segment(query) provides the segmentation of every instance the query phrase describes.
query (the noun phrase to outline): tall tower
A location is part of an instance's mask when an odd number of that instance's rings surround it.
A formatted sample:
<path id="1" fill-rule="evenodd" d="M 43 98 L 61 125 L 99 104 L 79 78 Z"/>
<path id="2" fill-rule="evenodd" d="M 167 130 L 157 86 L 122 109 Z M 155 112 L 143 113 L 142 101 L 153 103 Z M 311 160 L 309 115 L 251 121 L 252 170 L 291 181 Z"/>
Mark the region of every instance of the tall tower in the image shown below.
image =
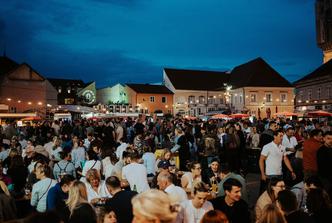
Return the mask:
<path id="1" fill-rule="evenodd" d="M 332 59 L 332 0 L 316 0 L 316 6 L 315 4 L 316 12 L 316 22 L 317 42 L 318 46 L 322 49 L 324 58 L 323 59 L 323 63 L 325 63 L 331 59 Z"/>

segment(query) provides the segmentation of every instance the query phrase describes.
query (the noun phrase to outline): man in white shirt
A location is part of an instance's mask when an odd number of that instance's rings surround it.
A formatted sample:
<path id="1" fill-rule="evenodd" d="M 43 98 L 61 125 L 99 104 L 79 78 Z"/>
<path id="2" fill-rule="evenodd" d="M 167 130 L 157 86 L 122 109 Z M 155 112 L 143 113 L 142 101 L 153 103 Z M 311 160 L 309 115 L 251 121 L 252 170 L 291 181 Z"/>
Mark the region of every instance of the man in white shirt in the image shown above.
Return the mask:
<path id="1" fill-rule="evenodd" d="M 261 173 L 261 180 L 265 181 L 270 178 L 275 177 L 282 179 L 283 174 L 282 171 L 282 164 L 283 160 L 286 166 L 292 174 L 292 178 L 295 179 L 296 177 L 290 162 L 287 156 L 285 148 L 281 143 L 282 142 L 283 134 L 282 130 L 278 130 L 274 132 L 274 140 L 270 143 L 266 144 L 263 148 L 261 152 L 260 160 L 259 161 L 259 165 Z"/>
<path id="2" fill-rule="evenodd" d="M 285 132 L 287 134 L 284 134 L 282 142 L 282 144 L 286 149 L 286 154 L 289 155 L 294 153 L 295 151 L 296 153 L 296 147 L 298 144 L 297 140 L 294 135 L 294 128 L 292 126 L 288 125 Z"/>
<path id="3" fill-rule="evenodd" d="M 124 130 L 122 124 L 122 120 L 118 120 L 117 123 L 115 131 L 116 135 L 116 142 L 120 142 L 120 139 L 124 138 L 123 137 Z"/>
<path id="4" fill-rule="evenodd" d="M 169 196 L 173 204 L 178 204 L 188 199 L 187 195 L 184 189 L 178 186 L 175 186 L 173 183 L 173 179 L 172 175 L 167 171 L 169 170 L 162 170 L 164 171 L 160 172 L 157 178 L 157 183 L 159 187 L 159 189 L 165 191 Z"/>
<path id="5" fill-rule="evenodd" d="M 130 156 L 130 164 L 127 165 L 123 167 L 122 172 L 122 187 L 124 187 L 130 185 L 131 190 L 135 191 L 139 193 L 143 192 L 150 189 L 148 182 L 147 176 L 147 172 L 146 168 L 143 164 L 139 164 L 138 161 L 140 157 L 137 151 L 133 151 Z"/>
<path id="6" fill-rule="evenodd" d="M 178 215 L 177 220 L 176 218 L 176 223 L 199 223 L 206 212 L 207 212 L 214 209 L 212 203 L 208 201 L 207 200 L 209 194 L 208 190 L 203 182 L 202 182 L 195 184 L 194 192 L 194 196 L 192 200 L 187 200 L 181 203 L 182 208 Z"/>
<path id="7" fill-rule="evenodd" d="M 122 158 L 122 155 L 125 150 L 126 150 L 129 145 L 127 143 L 123 142 L 123 138 L 120 139 L 120 144 L 117 148 L 116 151 L 116 155 L 119 160 Z"/>

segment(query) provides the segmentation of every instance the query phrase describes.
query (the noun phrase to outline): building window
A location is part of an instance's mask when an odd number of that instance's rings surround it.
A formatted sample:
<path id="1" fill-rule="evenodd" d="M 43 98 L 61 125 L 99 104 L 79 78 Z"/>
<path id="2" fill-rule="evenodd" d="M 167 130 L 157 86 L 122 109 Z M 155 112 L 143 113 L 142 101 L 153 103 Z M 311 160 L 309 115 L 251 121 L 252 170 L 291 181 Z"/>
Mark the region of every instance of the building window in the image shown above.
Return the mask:
<path id="1" fill-rule="evenodd" d="M 268 93 L 264 96 L 266 97 L 266 101 L 267 103 L 271 103 L 272 101 L 272 94 L 270 93 Z"/>
<path id="2" fill-rule="evenodd" d="M 65 98 L 64 103 L 67 104 L 74 104 L 74 98 Z"/>
<path id="3" fill-rule="evenodd" d="M 327 93 L 327 99 L 330 99 L 331 97 L 331 88 L 329 85 L 326 89 Z"/>
<path id="4" fill-rule="evenodd" d="M 198 108 L 197 111 L 198 111 L 198 115 L 201 115 L 202 114 L 201 109 L 202 108 Z"/>
<path id="5" fill-rule="evenodd" d="M 299 98 L 302 102 L 303 100 L 303 91 L 300 91 L 299 94 Z"/>
<path id="6" fill-rule="evenodd" d="M 242 104 L 243 99 L 241 94 L 239 97 L 239 103 Z"/>
<path id="7" fill-rule="evenodd" d="M 214 104 L 214 97 L 213 96 L 209 96 L 208 99 L 208 104 Z"/>
<path id="8" fill-rule="evenodd" d="M 195 96 L 189 96 L 188 99 L 188 103 L 191 104 L 195 103 Z"/>
<path id="9" fill-rule="evenodd" d="M 58 93 L 61 93 L 62 91 L 61 85 L 58 89 Z"/>
<path id="10" fill-rule="evenodd" d="M 308 100 L 311 100 L 312 98 L 312 90 L 310 88 L 308 91 Z"/>
<path id="11" fill-rule="evenodd" d="M 166 97 L 162 97 L 162 103 L 166 103 L 167 101 Z"/>
<path id="12" fill-rule="evenodd" d="M 150 102 L 155 102 L 155 97 L 154 96 L 150 96 Z"/>
<path id="13" fill-rule="evenodd" d="M 255 103 L 257 102 L 257 94 L 250 94 L 250 102 Z"/>
<path id="14" fill-rule="evenodd" d="M 281 93 L 280 96 L 281 102 L 283 103 L 287 102 L 287 94 L 285 93 Z"/>
<path id="15" fill-rule="evenodd" d="M 320 99 L 321 97 L 321 90 L 320 86 L 317 90 L 317 99 Z"/>
<path id="16" fill-rule="evenodd" d="M 205 102 L 205 97 L 203 96 L 199 96 L 199 102 L 200 104 L 204 104 Z"/>

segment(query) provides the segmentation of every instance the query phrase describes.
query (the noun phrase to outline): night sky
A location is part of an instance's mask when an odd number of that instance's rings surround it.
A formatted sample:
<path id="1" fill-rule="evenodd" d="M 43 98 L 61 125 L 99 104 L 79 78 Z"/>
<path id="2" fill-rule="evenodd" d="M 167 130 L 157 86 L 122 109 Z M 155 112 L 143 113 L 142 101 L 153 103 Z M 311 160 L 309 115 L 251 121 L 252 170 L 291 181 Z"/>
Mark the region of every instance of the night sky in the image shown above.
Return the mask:
<path id="1" fill-rule="evenodd" d="M 289 81 L 294 81 L 314 70 L 322 64 L 322 53 L 316 44 L 316 35 L 314 5 L 315 0 L 145 0 L 20 0 L 0 0 L 0 53 L 6 47 L 6 55 L 19 63 L 26 62 L 45 77 L 80 79 L 87 81 L 96 80 L 98 87 L 121 83 L 153 83 L 162 81 L 162 67 L 189 69 L 219 70 L 224 71 L 261 56 Z"/>

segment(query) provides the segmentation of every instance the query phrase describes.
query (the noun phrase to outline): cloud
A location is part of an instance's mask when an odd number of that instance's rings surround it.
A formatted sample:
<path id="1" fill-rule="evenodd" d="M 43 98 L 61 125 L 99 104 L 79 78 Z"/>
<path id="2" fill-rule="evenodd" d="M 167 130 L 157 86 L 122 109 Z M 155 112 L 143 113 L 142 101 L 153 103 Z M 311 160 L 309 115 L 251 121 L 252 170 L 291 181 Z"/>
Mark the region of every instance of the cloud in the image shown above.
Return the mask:
<path id="1" fill-rule="evenodd" d="M 123 7 L 130 8 L 135 7 L 142 3 L 144 1 L 140 0 L 91 0 L 89 1 L 94 2 L 106 4 L 111 4 Z"/>
<path id="2" fill-rule="evenodd" d="M 126 56 L 123 52 L 118 51 L 92 50 L 86 49 L 78 52 L 67 49 L 56 48 L 52 47 L 45 51 L 39 51 L 30 56 L 34 59 L 29 64 L 44 75 L 49 77 L 82 79 L 87 82 L 90 81 L 95 80 L 98 87 L 112 85 L 119 82 L 122 83 L 149 83 L 161 81 L 162 77 L 162 67 L 158 65 L 155 65 L 143 60 Z M 45 62 L 40 63 L 41 59 Z M 52 71 L 52 73 L 47 73 L 48 71 Z M 61 58 L 57 57 L 60 55 L 61 53 Z"/>

